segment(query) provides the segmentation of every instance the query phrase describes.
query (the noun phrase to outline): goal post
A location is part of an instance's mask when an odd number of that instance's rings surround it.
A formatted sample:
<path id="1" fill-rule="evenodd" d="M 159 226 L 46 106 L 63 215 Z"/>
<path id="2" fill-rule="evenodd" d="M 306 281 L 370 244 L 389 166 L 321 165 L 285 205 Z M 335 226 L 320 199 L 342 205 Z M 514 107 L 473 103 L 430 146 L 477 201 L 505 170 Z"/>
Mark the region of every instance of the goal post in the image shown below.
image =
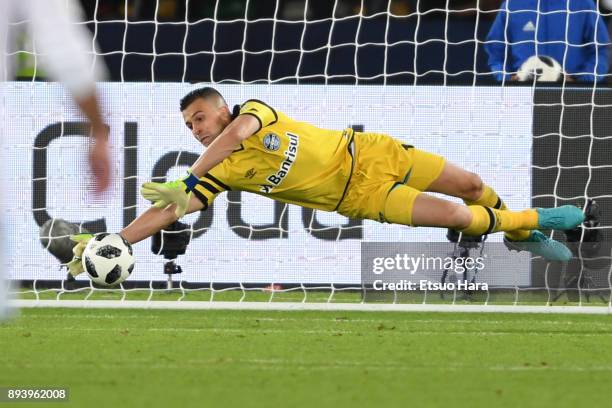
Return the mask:
<path id="1" fill-rule="evenodd" d="M 60 85 L 33 79 L 2 84 L 5 133 L 2 220 L 6 228 L 4 265 L 21 306 L 112 307 L 266 307 L 388 310 L 543 311 L 608 313 L 612 298 L 612 153 L 612 94 L 600 65 L 607 56 L 600 29 L 611 12 L 604 10 L 545 9 L 519 10 L 478 0 L 475 6 L 450 6 L 452 2 L 388 1 L 331 2 L 329 10 L 317 9 L 312 1 L 279 2 L 259 8 L 254 1 L 235 2 L 232 7 L 218 0 L 210 10 L 199 10 L 189 1 L 172 10 L 161 0 L 150 10 L 140 2 L 124 1 L 123 15 L 108 11 L 98 2 L 85 2 L 98 53 L 107 62 L 111 80 L 98 85 L 111 129 L 115 183 L 105 197 L 93 198 L 87 189 L 85 120 Z M 575 257 L 568 263 L 548 263 L 527 253 L 508 252 L 499 233 L 479 243 L 449 242 L 446 230 L 392 225 L 283 204 L 254 194 L 233 191 L 221 194 L 207 211 L 184 217 L 191 240 L 185 253 L 167 259 L 151 251 L 151 239 L 135 245 L 136 267 L 132 275 L 119 289 L 96 288 L 84 274 L 72 280 L 39 241 L 40 226 L 50 219 L 64 219 L 92 232 L 118 232 L 151 205 L 137 194 L 140 183 L 179 178 L 203 150 L 182 123 L 178 104 L 183 95 L 200 86 L 214 86 L 232 106 L 256 98 L 295 118 L 325 128 L 387 133 L 409 145 L 441 155 L 457 165 L 474 172 L 495 189 L 511 209 L 572 204 L 589 211 L 587 223 L 569 234 L 557 233 L 551 236 L 568 244 Z M 535 50 L 557 52 L 553 45 L 566 48 L 558 62 L 569 74 L 556 82 L 517 82 L 514 77 L 522 70 L 511 63 L 513 47 L 525 42 L 510 35 L 517 20 L 522 22 L 519 33 L 535 31 L 564 17 L 563 40 L 537 38 Z M 393 280 L 407 284 L 381 290 L 375 259 L 406 260 L 409 256 L 413 270 L 394 264 Z M 592 37 L 577 46 L 572 30 L 579 18 L 595 22 Z M 576 49 L 592 47 L 594 64 L 577 64 L 569 59 L 586 57 Z M 483 263 L 483 268 L 458 272 L 455 266 L 469 258 Z M 492 56 L 498 45 L 505 50 L 499 67 Z M 497 15 L 509 15 L 497 36 Z M 527 73 L 543 75 L 538 65 Z M 164 232 L 162 242 L 175 232 Z"/>

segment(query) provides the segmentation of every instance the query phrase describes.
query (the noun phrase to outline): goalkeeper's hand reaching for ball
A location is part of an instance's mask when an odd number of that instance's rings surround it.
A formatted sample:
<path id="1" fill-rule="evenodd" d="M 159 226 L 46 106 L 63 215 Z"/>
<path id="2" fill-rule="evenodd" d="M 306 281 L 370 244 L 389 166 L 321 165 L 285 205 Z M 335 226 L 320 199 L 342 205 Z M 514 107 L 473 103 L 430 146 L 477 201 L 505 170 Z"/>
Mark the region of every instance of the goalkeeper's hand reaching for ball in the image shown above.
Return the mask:
<path id="1" fill-rule="evenodd" d="M 84 268 L 82 264 L 82 255 L 88 243 L 93 237 L 93 235 L 88 233 L 72 235 L 71 234 L 70 239 L 77 244 L 73 248 L 73 258 L 67 265 L 70 274 L 74 277 L 84 272 Z"/>
<path id="2" fill-rule="evenodd" d="M 151 182 L 144 183 L 141 188 L 141 195 L 146 199 L 152 202 L 154 207 L 161 209 L 164 209 L 171 205 L 176 204 L 175 215 L 179 218 L 186 214 L 191 194 L 191 192 L 186 183 L 185 180 L 177 180 L 175 181 L 163 183 Z"/>

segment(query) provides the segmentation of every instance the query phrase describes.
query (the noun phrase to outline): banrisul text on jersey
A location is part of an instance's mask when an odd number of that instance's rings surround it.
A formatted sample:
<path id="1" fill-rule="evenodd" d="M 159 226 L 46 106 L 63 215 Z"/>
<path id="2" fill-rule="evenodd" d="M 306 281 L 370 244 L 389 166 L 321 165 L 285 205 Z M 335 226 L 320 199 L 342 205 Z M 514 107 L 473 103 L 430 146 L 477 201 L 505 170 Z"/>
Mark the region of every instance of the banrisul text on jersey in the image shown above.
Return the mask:
<path id="1" fill-rule="evenodd" d="M 290 132 L 286 132 L 286 136 L 289 137 L 289 144 L 284 153 L 285 159 L 281 163 L 278 171 L 268 176 L 267 181 L 272 185 L 261 185 L 260 191 L 264 193 L 270 193 L 276 186 L 280 185 L 288 174 L 297 156 L 299 143 L 299 136 Z"/>

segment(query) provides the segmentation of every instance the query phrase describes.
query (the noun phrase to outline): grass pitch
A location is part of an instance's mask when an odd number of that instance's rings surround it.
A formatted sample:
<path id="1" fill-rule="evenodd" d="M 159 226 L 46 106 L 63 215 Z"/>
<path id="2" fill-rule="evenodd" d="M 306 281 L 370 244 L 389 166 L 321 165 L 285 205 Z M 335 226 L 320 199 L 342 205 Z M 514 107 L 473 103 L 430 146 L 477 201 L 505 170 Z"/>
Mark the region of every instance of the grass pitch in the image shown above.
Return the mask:
<path id="1" fill-rule="evenodd" d="M 55 406 L 96 407 L 219 407 L 359 407 L 363 406 L 546 407 L 609 406 L 612 399 L 612 316 L 425 313 L 206 311 L 26 309 L 16 319 L 0 324 L 0 386 L 33 387 L 65 386 L 70 388 L 70 402 L 49 404 Z M 20 407 L 42 407 L 47 403 L 16 403 Z"/>

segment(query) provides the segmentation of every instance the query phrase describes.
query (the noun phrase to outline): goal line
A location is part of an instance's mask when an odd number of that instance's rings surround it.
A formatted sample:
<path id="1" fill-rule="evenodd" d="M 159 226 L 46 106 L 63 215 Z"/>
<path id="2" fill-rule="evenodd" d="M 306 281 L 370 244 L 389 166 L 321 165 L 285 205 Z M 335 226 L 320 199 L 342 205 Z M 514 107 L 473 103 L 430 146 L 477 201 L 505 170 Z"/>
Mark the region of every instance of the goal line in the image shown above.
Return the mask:
<path id="1" fill-rule="evenodd" d="M 12 305 L 19 308 L 34 308 L 45 307 L 105 309 L 146 309 L 169 310 L 249 310 L 272 311 L 349 311 L 372 312 L 447 312 L 470 313 L 535 313 L 576 314 L 612 314 L 612 303 L 605 306 L 542 306 L 508 305 L 418 304 L 390 304 L 368 303 L 315 303 L 293 302 L 240 302 L 210 301 L 132 301 L 110 300 L 13 300 Z"/>

